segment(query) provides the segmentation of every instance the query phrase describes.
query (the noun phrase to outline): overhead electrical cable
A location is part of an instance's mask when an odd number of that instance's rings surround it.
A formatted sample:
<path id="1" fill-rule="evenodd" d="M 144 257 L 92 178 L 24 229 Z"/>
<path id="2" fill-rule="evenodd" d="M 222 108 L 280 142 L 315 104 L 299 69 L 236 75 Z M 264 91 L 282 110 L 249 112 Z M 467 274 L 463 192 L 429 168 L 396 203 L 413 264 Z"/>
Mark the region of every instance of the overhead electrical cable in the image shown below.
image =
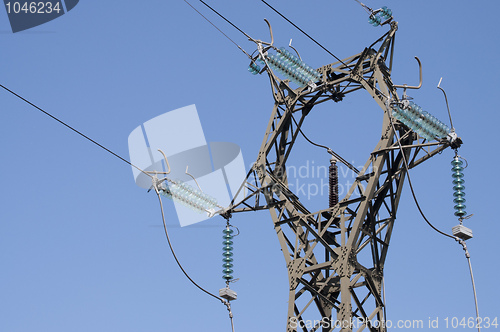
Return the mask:
<path id="1" fill-rule="evenodd" d="M 336 56 L 321 44 L 315 39 L 308 34 L 294 23 L 282 14 L 276 9 L 264 0 L 260 0 L 284 19 L 309 38 L 310 39 L 324 50 L 333 57 L 344 65 L 347 66 L 341 59 Z"/>
<path id="2" fill-rule="evenodd" d="M 372 9 L 364 4 L 358 0 L 354 0 L 363 7 L 363 9 L 369 13 L 373 12 L 373 9 Z"/>
<path id="3" fill-rule="evenodd" d="M 185 270 L 182 265 L 178 259 L 171 243 L 171 242 L 167 228 L 165 219 L 163 206 L 160 194 L 157 187 L 155 185 L 154 187 L 155 191 L 158 197 L 160 206 L 161 213 L 163 225 L 164 230 L 169 247 L 172 254 L 178 266 L 189 281 L 199 289 L 205 293 L 216 299 L 220 301 L 224 304 L 225 300 L 217 296 L 206 290 L 195 282 L 189 275 Z"/>
<path id="4" fill-rule="evenodd" d="M 0 83 L 0 87 L 23 101 L 38 110 L 51 118 L 74 132 L 96 145 L 107 152 L 143 173 L 150 177 L 152 176 L 143 170 L 129 161 L 98 142 L 66 123 L 33 103 Z"/>
<path id="5" fill-rule="evenodd" d="M 202 3 L 216 14 L 223 19 L 232 26 L 248 38 L 248 39 L 253 40 L 253 38 L 251 37 L 238 27 L 225 17 L 209 5 L 202 0 L 199 1 Z"/>
<path id="6" fill-rule="evenodd" d="M 149 177 L 152 178 L 154 177 L 140 168 L 111 150 L 100 143 L 81 132 L 43 109 L 32 102 L 13 91 L 0 83 L 0 87 L 51 118 L 81 136 L 122 161 L 135 168 Z M 183 273 L 195 286 L 207 294 L 218 300 L 227 307 L 230 315 L 232 330 L 234 332 L 233 316 L 229 302 L 209 292 L 199 285 L 189 276 L 180 263 L 172 247 L 165 221 L 162 201 L 157 188 L 154 186 L 157 195 L 159 199 L 164 229 L 168 244 L 176 262 Z"/>
<path id="7" fill-rule="evenodd" d="M 351 164 L 330 148 L 328 147 L 314 142 L 309 139 L 300 128 L 298 129 L 301 134 L 309 143 L 315 146 L 326 149 L 326 150 L 341 162 L 350 169 L 358 175 L 359 175 L 360 172 Z M 298 128 L 298 125 L 294 117 L 292 116 L 293 121 L 297 127 Z"/>
<path id="8" fill-rule="evenodd" d="M 227 35 L 219 28 L 212 22 L 200 12 L 190 3 L 186 0 L 183 1 L 186 3 L 201 16 L 214 27 L 223 35 L 229 40 L 236 46 L 251 59 L 252 57 L 246 51 Z M 205 3 L 204 2 L 200 0 L 203 3 L 211 9 L 228 22 L 234 27 L 247 36 L 246 34 L 233 24 Z"/>
<path id="9" fill-rule="evenodd" d="M 158 198 L 161 212 L 163 226 L 168 245 L 173 256 L 178 266 L 185 276 L 193 285 L 206 294 L 218 300 L 227 307 L 231 324 L 232 332 L 235 331 L 234 327 L 233 316 L 231 308 L 230 302 L 210 292 L 201 286 L 192 279 L 186 271 L 180 262 L 173 248 L 169 235 L 165 219 L 163 204 L 161 198 L 160 194 L 156 185 L 155 184 L 154 188 Z"/>

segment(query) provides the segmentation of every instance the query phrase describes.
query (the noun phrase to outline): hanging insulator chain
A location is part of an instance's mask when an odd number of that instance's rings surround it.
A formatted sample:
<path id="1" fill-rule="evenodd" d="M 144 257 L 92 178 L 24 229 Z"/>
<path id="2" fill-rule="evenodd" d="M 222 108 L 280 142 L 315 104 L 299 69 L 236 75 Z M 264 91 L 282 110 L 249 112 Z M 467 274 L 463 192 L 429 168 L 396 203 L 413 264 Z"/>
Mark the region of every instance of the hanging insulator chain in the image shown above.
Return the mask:
<path id="1" fill-rule="evenodd" d="M 333 158 L 330 160 L 329 173 L 329 208 L 333 207 L 337 204 L 339 200 L 338 183 L 338 167 L 336 164 L 337 159 Z"/>
<path id="2" fill-rule="evenodd" d="M 465 208 L 466 208 L 465 202 L 467 200 L 464 198 L 465 194 L 464 190 L 465 190 L 464 182 L 466 181 L 462 178 L 464 177 L 463 170 L 464 169 L 462 160 L 456 155 L 451 163 L 452 167 L 453 187 L 454 192 L 453 195 L 455 197 L 453 201 L 455 204 L 454 209 L 456 210 L 454 215 L 458 217 L 461 222 L 466 214 Z"/>
<path id="3" fill-rule="evenodd" d="M 233 263 L 232 265 L 233 260 L 232 255 L 233 257 L 233 246 L 232 248 L 233 243 L 232 238 L 233 240 L 233 231 L 228 224 L 223 231 L 223 270 L 223 279 L 225 279 L 227 285 L 233 278 L 232 273 Z"/>

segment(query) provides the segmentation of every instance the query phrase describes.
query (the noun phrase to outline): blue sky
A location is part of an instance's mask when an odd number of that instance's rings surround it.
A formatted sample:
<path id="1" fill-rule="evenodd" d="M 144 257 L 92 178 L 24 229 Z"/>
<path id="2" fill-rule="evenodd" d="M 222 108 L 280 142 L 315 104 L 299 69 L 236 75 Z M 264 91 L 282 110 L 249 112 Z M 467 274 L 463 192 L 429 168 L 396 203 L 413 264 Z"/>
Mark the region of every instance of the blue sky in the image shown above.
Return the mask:
<path id="1" fill-rule="evenodd" d="M 199 331 L 230 331 L 226 308 L 192 286 L 179 271 L 166 245 L 156 196 L 136 186 L 129 166 L 93 145 L 6 92 L 0 90 L 2 174 L 0 221 L 0 331 Z M 36 28 L 12 34 L 5 11 L 0 8 L 0 82 L 128 159 L 127 137 L 134 128 L 153 117 L 195 103 L 208 141 L 234 142 L 240 146 L 247 166 L 255 160 L 273 104 L 267 77 L 249 75 L 247 57 L 182 1 L 126 1 L 81 1 L 70 13 Z M 496 256 L 499 252 L 496 191 L 499 159 L 495 146 L 499 117 L 497 111 L 499 33 L 496 23 L 500 4 L 493 1 L 384 1 L 365 0 L 371 8 L 390 7 L 399 23 L 392 80 L 398 84 L 417 84 L 418 68 L 413 56 L 420 57 L 423 67 L 423 88 L 409 92 L 415 102 L 444 122 L 448 118 L 442 94 L 436 87 L 440 77 L 447 92 L 455 126 L 464 143 L 459 152 L 470 162 L 465 172 L 468 213 L 475 213 L 465 224 L 475 232 L 468 244 L 475 274 L 481 316 L 493 318 L 499 315 L 497 302 L 500 292 L 495 278 L 499 271 Z M 387 315 L 394 321 L 439 319 L 441 331 L 446 319 L 475 316 L 468 266 L 460 246 L 434 232 L 423 222 L 411 198 L 409 188 L 404 189 L 385 270 Z M 237 331 L 285 330 L 289 278 L 268 211 L 235 215 L 231 221 L 242 233 L 235 240 L 235 276 L 241 279 L 232 285 L 240 297 L 233 305 Z M 303 129 L 310 138 L 329 146 L 357 166 L 363 164 L 379 139 L 382 112 L 365 91 L 348 95 L 343 102 L 322 107 L 309 115 Z M 321 0 L 306 2 L 274 0 L 270 2 L 340 58 L 359 53 L 387 30 L 368 25 L 366 14 L 354 0 Z M 166 214 L 175 250 L 192 277 L 213 293 L 225 285 L 221 276 L 221 231 L 225 222 L 219 216 L 191 227 L 180 228 L 172 203 L 166 201 Z M 208 2 L 255 39 L 269 39 L 264 17 L 271 21 L 276 45 L 287 45 L 291 37 L 302 58 L 315 68 L 335 61 L 259 1 L 247 1 L 237 7 L 233 1 L 215 0 Z M 410 172 L 422 207 L 434 224 L 447 232 L 458 223 L 453 214 L 450 162 L 454 152 L 447 150 Z M 328 165 L 329 155 L 300 140 L 295 147 L 292 166 Z M 247 51 L 253 52 L 255 46 L 197 1 L 191 2 Z M 301 198 L 313 211 L 326 206 L 327 194 Z M 339 180 L 341 185 L 353 180 L 349 175 Z"/>

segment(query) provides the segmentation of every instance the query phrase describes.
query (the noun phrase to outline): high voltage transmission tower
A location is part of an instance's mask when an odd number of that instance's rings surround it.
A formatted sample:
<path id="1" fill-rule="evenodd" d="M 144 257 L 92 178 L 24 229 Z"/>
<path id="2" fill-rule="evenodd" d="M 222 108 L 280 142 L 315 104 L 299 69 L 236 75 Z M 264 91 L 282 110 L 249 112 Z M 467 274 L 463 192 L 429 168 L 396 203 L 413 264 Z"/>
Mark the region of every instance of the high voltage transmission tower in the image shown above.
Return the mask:
<path id="1" fill-rule="evenodd" d="M 374 10 L 360 3 L 369 14 L 369 23 L 374 26 L 389 26 L 389 31 L 360 53 L 340 60 L 314 40 L 339 61 L 314 69 L 287 49 L 275 47 L 270 23 L 271 42 L 255 40 L 217 13 L 257 45 L 256 55 L 251 56 L 235 43 L 250 59 L 249 71 L 254 75 L 267 73 L 270 80 L 274 105 L 257 158 L 241 187 L 234 197 L 239 197 L 243 190 L 248 193 L 242 201 L 232 201 L 228 209 L 218 205 L 217 200 L 202 191 L 195 178 L 186 171 L 193 179 L 197 187 L 169 178 L 170 168 L 166 155 L 161 151 L 168 171 L 148 171 L 140 168 L 13 91 L 0 84 L 2 88 L 119 159 L 150 178 L 159 199 L 166 236 L 176 262 L 189 280 L 201 290 L 227 305 L 233 330 L 231 303 L 238 295 L 228 287 L 232 280 L 232 244 L 234 227 L 228 222 L 234 213 L 264 210 L 269 210 L 288 270 L 289 286 L 288 310 L 286 324 L 287 331 L 322 332 L 364 330 L 383 332 L 388 329 L 385 324 L 384 267 L 403 186 L 407 178 L 419 211 L 430 226 L 440 233 L 459 242 L 465 251 L 471 274 L 478 321 L 479 317 L 470 257 L 465 241 L 472 238 L 472 232 L 462 224 L 468 217 L 465 210 L 463 162 L 457 151 L 462 142 L 455 132 L 450 116 L 451 128 L 422 109 L 407 96 L 406 89 L 419 89 L 422 83 L 420 60 L 420 82 L 418 86 L 396 85 L 391 80 L 395 35 L 399 25 L 393 19 L 391 10 L 385 7 Z M 370 94 L 381 110 L 382 124 L 380 139 L 362 168 L 358 170 L 329 148 L 310 141 L 301 129 L 307 117 L 317 105 L 329 102 L 340 102 L 350 94 L 363 90 Z M 173 199 L 199 213 L 207 213 L 209 217 L 219 214 L 227 220 L 223 233 L 223 276 L 227 284 L 217 296 L 207 291 L 193 281 L 182 267 L 174 252 L 167 231 L 160 195 Z M 425 217 L 417 202 L 408 171 L 448 148 L 456 150 L 452 163 L 455 213 L 461 224 L 452 228 L 453 235 L 446 234 L 433 226 Z M 325 148 L 333 156 L 329 170 L 329 206 L 319 211 L 310 211 L 290 188 L 286 165 L 299 134 L 314 145 Z M 345 197 L 339 198 L 337 162 L 341 162 L 355 174 L 356 178 Z M 403 94 L 399 97 L 397 89 L 403 89 Z M 291 23 L 310 38 L 307 34 L 287 19 Z"/>
<path id="2" fill-rule="evenodd" d="M 287 331 L 338 331 L 351 331 L 355 328 L 386 332 L 386 327 L 377 322 L 385 322 L 385 301 L 383 293 L 384 267 L 403 186 L 408 171 L 449 147 L 456 149 L 462 144 L 454 131 L 410 101 L 406 94 L 406 88 L 420 88 L 394 85 L 391 78 L 395 36 L 398 26 L 389 10 L 384 7 L 370 15 L 370 23 L 374 25 L 387 24 L 389 31 L 362 52 L 316 69 L 310 68 L 297 56 L 282 48 L 278 49 L 272 44 L 256 40 L 258 52 L 251 60 L 249 71 L 254 74 L 268 73 L 275 102 L 257 158 L 240 190 L 246 189 L 248 194 L 241 202 L 233 202 L 223 215 L 227 218 L 238 212 L 269 210 L 288 270 L 289 288 Z M 286 165 L 304 122 L 315 106 L 327 102 L 338 102 L 358 91 L 367 91 L 381 109 L 381 137 L 360 171 L 346 163 L 356 175 L 355 181 L 343 199 L 338 197 L 335 161 L 339 161 L 339 156 L 332 161 L 331 172 L 330 206 L 318 211 L 309 210 L 289 187 Z M 396 88 L 404 88 L 404 94 L 399 96 Z M 356 320 L 364 322 L 356 327 L 351 324 Z"/>

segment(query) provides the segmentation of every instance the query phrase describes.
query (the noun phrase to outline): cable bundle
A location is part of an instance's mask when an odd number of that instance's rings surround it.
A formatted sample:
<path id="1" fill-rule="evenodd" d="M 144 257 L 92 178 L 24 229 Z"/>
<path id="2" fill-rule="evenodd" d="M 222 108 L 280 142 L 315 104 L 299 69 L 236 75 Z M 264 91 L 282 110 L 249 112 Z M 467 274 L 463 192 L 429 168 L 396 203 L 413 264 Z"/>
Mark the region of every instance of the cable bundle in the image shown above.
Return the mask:
<path id="1" fill-rule="evenodd" d="M 428 112 L 422 110 L 422 108 L 413 102 L 410 101 L 408 108 L 402 108 L 398 105 L 394 106 L 391 114 L 398 120 L 423 137 L 430 141 L 436 138 L 443 138 L 447 136 L 450 131 L 449 127 Z"/>

